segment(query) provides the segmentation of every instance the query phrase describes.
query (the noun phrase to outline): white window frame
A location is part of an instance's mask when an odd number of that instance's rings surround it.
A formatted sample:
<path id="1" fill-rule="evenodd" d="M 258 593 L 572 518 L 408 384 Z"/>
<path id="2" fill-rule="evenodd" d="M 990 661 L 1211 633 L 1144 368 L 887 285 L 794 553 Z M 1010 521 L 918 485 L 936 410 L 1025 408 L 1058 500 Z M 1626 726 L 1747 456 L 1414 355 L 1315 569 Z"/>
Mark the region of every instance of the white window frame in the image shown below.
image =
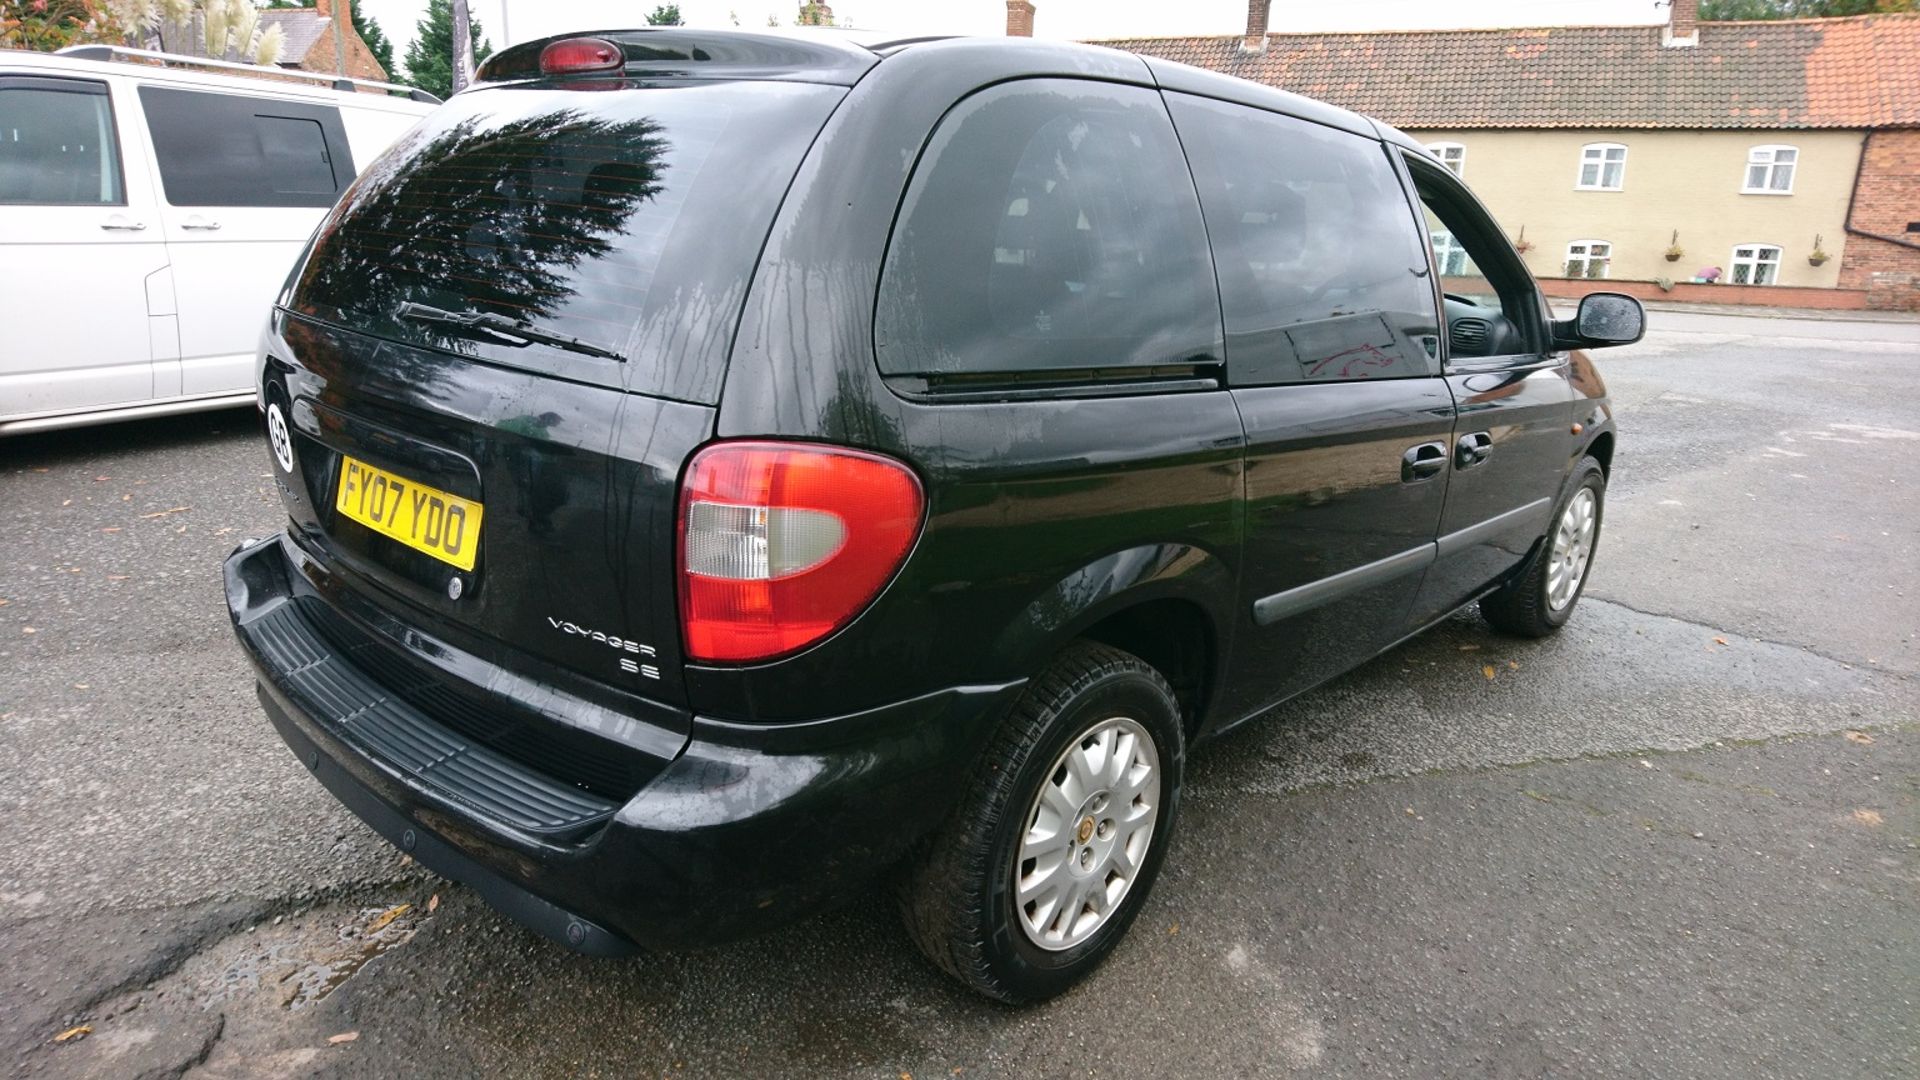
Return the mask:
<path id="1" fill-rule="evenodd" d="M 1568 244 L 1563 262 L 1563 272 L 1566 277 L 1587 280 L 1603 280 L 1609 278 L 1613 244 L 1609 241 L 1596 239 L 1575 240 Z M 1596 258 L 1599 262 L 1601 271 L 1597 276 L 1588 272 Z M 1581 273 L 1573 273 L 1573 264 L 1576 258 L 1581 262 Z M 1592 250 L 1596 246 L 1605 248 L 1604 253 L 1596 255 Z M 1576 254 L 1575 248 L 1582 249 Z"/>
<path id="2" fill-rule="evenodd" d="M 1464 245 L 1447 229 L 1430 230 L 1429 237 L 1434 253 L 1436 265 L 1442 277 L 1453 276 L 1467 276 L 1468 268 L 1473 265 Z M 1450 270 L 1449 265 L 1458 258 L 1458 270 Z"/>
<path id="3" fill-rule="evenodd" d="M 1452 141 L 1442 141 L 1425 145 L 1426 151 L 1457 177 L 1463 176 L 1466 149 L 1463 143 Z"/>
<path id="4" fill-rule="evenodd" d="M 1625 144 L 1610 142 L 1599 142 L 1582 145 L 1579 167 L 1576 173 L 1576 190 L 1619 191 L 1624 189 L 1624 180 L 1628 149 Z M 1609 164 L 1618 164 L 1617 182 L 1611 185 L 1605 184 Z M 1589 165 L 1595 166 L 1595 183 L 1586 183 L 1586 170 Z M 1609 153 L 1618 150 L 1617 162 L 1609 159 Z"/>
<path id="5" fill-rule="evenodd" d="M 1750 147 L 1742 174 L 1742 193 L 1781 196 L 1792 194 L 1798 163 L 1798 147 L 1792 144 L 1764 144 Z M 1763 184 L 1758 187 L 1752 186 L 1752 175 L 1755 168 L 1763 168 Z M 1783 169 L 1786 175 L 1787 185 L 1783 188 L 1772 187 L 1772 182 Z M 1789 161 L 1781 162 L 1778 155 L 1782 150 L 1792 155 Z"/>
<path id="6" fill-rule="evenodd" d="M 1735 245 L 1724 282 L 1733 284 L 1779 285 L 1779 271 L 1784 263 L 1783 249 L 1780 245 L 1762 242 L 1751 242 Z M 1769 281 L 1755 280 L 1766 267 L 1771 267 L 1772 272 Z M 1739 270 L 1743 265 L 1750 268 L 1745 281 L 1738 280 Z M 1752 252 L 1747 258 L 1741 258 L 1742 251 Z M 1769 251 L 1773 252 L 1770 259 L 1763 254 Z"/>

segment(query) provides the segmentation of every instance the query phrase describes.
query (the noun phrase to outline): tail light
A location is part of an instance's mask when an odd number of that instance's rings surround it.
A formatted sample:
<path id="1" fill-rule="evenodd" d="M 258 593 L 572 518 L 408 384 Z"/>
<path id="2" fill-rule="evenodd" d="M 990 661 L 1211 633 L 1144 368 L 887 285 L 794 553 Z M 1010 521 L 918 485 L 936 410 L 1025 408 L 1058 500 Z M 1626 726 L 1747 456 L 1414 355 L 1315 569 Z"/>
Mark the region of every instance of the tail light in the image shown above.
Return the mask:
<path id="1" fill-rule="evenodd" d="M 624 55 L 619 47 L 604 39 L 585 37 L 578 37 L 553 42 L 543 48 L 539 57 L 540 70 L 543 75 L 552 76 L 614 70 L 624 68 Z"/>
<path id="2" fill-rule="evenodd" d="M 711 445 L 694 456 L 681 490 L 679 517 L 681 618 L 688 658 L 699 661 L 743 662 L 773 659 L 807 646 L 847 624 L 869 604 L 904 561 L 920 530 L 925 501 L 917 476 L 902 463 L 875 454 L 799 443 L 736 442 Z"/>

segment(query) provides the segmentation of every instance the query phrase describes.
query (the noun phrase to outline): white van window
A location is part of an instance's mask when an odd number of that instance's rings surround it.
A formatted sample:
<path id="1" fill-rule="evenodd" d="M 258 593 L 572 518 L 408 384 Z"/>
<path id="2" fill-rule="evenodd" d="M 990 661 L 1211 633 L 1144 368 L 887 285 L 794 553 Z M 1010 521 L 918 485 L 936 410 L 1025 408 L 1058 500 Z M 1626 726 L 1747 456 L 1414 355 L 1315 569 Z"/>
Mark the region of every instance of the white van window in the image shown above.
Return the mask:
<path id="1" fill-rule="evenodd" d="M 0 204 L 57 205 L 123 205 L 125 201 L 113 117 L 105 84 L 96 82 L 42 77 L 0 76 Z"/>
<path id="2" fill-rule="evenodd" d="M 173 206 L 272 207 L 329 207 L 356 174 L 337 107 L 273 99 L 142 86 L 140 96 L 158 162 L 166 201 Z"/>

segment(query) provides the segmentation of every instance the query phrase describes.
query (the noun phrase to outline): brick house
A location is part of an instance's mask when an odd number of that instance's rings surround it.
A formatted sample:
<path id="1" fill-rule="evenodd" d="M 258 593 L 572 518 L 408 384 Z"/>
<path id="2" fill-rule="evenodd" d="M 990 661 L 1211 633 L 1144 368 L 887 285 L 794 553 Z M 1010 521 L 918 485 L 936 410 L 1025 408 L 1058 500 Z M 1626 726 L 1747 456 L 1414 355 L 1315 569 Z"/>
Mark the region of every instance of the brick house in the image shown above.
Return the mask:
<path id="1" fill-rule="evenodd" d="M 1671 0 L 1667 25 L 1400 32 L 1276 34 L 1267 30 L 1268 0 L 1252 0 L 1243 35 L 1113 40 L 1101 44 L 1199 66 L 1319 98 L 1388 121 L 1422 141 L 1469 182 L 1506 229 L 1549 294 L 1572 296 L 1602 286 L 1657 297 L 1666 278 L 1677 298 L 1749 303 L 1920 309 L 1920 14 L 1770 22 L 1698 23 L 1698 0 Z M 1031 33 L 1035 9 L 1030 0 L 1008 0 L 1008 33 Z M 1710 266 L 1720 271 L 1718 285 L 1686 284 Z"/>
<path id="2" fill-rule="evenodd" d="M 350 77 L 388 82 L 389 76 L 356 32 L 351 19 L 351 0 L 315 0 L 311 8 L 265 9 L 260 12 L 261 29 L 278 24 L 286 38 L 278 66 L 313 72 L 341 73 L 339 57 L 345 52 L 344 74 Z"/>

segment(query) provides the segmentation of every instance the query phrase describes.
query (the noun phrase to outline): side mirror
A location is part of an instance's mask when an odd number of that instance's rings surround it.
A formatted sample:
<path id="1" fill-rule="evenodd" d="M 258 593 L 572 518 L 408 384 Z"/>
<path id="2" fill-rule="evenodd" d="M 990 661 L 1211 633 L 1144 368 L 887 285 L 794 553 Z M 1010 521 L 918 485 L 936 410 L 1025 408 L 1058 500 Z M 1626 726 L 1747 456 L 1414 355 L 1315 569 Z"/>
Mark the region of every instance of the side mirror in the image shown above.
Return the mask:
<path id="1" fill-rule="evenodd" d="M 1618 293 L 1596 292 L 1583 297 L 1572 319 L 1555 321 L 1552 328 L 1555 346 L 1569 348 L 1591 348 L 1630 344 L 1640 340 L 1645 331 L 1645 314 L 1641 303 L 1633 297 Z"/>

